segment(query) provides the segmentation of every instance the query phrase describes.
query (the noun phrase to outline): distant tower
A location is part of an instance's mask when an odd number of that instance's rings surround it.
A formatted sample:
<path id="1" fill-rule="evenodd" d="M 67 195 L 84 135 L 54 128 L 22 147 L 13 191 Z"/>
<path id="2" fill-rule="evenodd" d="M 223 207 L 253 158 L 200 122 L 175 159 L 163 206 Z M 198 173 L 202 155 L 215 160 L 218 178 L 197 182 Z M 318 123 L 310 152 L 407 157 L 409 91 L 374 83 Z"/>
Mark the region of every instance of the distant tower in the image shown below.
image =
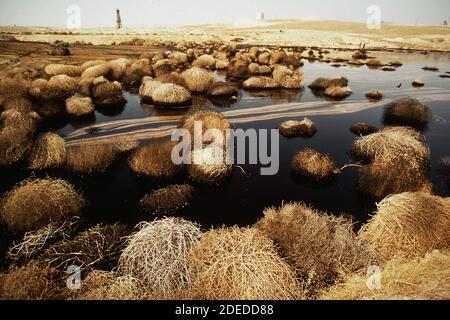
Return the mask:
<path id="1" fill-rule="evenodd" d="M 122 28 L 122 24 L 120 14 L 120 10 L 118 9 L 116 9 L 116 29 L 120 29 Z"/>
<path id="2" fill-rule="evenodd" d="M 256 15 L 256 20 L 264 20 L 264 13 L 262 12 L 258 12 Z"/>

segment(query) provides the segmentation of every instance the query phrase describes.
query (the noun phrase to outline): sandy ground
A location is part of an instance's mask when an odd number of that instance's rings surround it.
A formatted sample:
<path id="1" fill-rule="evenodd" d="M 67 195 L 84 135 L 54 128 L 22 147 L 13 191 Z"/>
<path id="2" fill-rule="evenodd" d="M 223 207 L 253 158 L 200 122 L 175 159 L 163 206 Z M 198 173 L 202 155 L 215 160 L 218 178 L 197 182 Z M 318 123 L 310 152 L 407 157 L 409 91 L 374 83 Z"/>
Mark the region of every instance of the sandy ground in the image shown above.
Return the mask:
<path id="1" fill-rule="evenodd" d="M 227 41 L 236 40 L 243 44 L 295 46 L 338 48 L 358 48 L 361 43 L 365 41 L 367 49 L 400 49 L 450 51 L 450 27 L 427 27 L 383 25 L 380 30 L 369 30 L 365 24 L 348 22 L 320 21 L 270 20 L 263 23 L 256 23 L 251 26 L 217 25 L 190 26 L 175 28 L 155 28 L 151 29 L 127 28 L 118 31 L 114 29 L 85 29 L 73 31 L 69 35 L 67 30 L 59 30 L 46 28 L 0 27 L 1 36 L 5 37 L 9 35 L 23 41 L 34 41 L 51 42 L 57 40 L 62 40 L 70 42 L 80 41 L 89 42 L 96 45 L 118 43 L 131 40 L 135 38 L 143 39 L 150 44 L 155 42 L 169 40 L 178 42 L 185 41 L 201 42 L 212 39 Z"/>

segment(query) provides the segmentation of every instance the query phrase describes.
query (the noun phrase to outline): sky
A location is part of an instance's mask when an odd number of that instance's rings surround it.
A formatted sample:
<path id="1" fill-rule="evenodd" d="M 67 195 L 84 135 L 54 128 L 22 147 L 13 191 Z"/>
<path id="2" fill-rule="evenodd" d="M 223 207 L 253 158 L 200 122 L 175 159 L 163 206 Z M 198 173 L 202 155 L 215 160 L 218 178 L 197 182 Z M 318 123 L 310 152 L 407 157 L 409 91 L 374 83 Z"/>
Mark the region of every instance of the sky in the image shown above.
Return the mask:
<path id="1" fill-rule="evenodd" d="M 264 12 L 266 19 L 310 19 L 337 20 L 363 22 L 367 21 L 367 8 L 371 5 L 378 5 L 381 10 L 381 21 L 399 24 L 422 25 L 436 25 L 450 19 L 450 0 L 322 0 L 318 1 L 302 0 L 195 0 L 188 1 L 184 0 L 0 0 L 0 25 L 65 27 L 69 15 L 66 11 L 69 6 L 76 5 L 80 7 L 80 14 L 81 28 L 108 27 L 114 26 L 116 8 L 120 9 L 124 26 L 137 27 L 170 26 L 219 23 L 232 23 L 244 19 L 255 19 L 258 12 Z"/>

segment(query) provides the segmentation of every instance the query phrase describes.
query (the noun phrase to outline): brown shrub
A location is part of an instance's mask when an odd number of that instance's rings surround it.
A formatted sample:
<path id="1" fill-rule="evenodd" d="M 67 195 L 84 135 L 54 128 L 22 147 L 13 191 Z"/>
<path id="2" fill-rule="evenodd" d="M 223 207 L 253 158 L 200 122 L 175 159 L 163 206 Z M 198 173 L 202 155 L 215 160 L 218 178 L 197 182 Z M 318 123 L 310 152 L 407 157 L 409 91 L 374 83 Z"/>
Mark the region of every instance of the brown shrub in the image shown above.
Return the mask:
<path id="1" fill-rule="evenodd" d="M 6 100 L 10 98 L 14 98 L 23 96 L 27 96 L 30 86 L 29 82 L 26 80 L 18 78 L 0 78 L 0 95 L 2 95 L 5 100 Z"/>
<path id="2" fill-rule="evenodd" d="M 50 132 L 39 135 L 35 142 L 28 158 L 28 168 L 34 170 L 40 170 L 57 167 L 63 165 L 66 159 L 66 149 L 65 142 L 63 138 L 57 134 Z"/>
<path id="3" fill-rule="evenodd" d="M 3 103 L 3 109 L 6 110 L 15 110 L 19 112 L 24 113 L 32 112 L 33 110 L 33 105 L 31 100 L 25 97 L 19 96 L 20 97 L 16 97 L 5 99 Z"/>
<path id="4" fill-rule="evenodd" d="M 235 227 L 211 230 L 203 235 L 198 243 L 193 246 L 190 257 L 190 263 L 192 268 L 193 282 L 192 286 L 197 299 L 222 300 L 294 300 L 302 297 L 303 292 L 294 272 L 282 258 L 278 256 L 277 251 L 272 241 L 255 228 L 239 228 Z"/>
<path id="5" fill-rule="evenodd" d="M 379 90 L 375 90 L 373 89 L 371 90 L 364 95 L 369 99 L 374 100 L 381 100 L 383 96 L 383 95 Z"/>
<path id="6" fill-rule="evenodd" d="M 347 79 L 343 77 L 334 79 L 324 78 L 321 77 L 313 81 L 308 87 L 313 90 L 322 91 L 326 90 L 329 87 L 344 87 L 348 86 L 348 79 Z"/>
<path id="7" fill-rule="evenodd" d="M 431 118 L 431 112 L 429 108 L 424 104 L 415 98 L 410 97 L 406 97 L 397 99 L 386 105 L 384 109 L 384 118 L 385 122 L 402 124 L 416 126 L 421 126 L 426 125 Z"/>
<path id="8" fill-rule="evenodd" d="M 66 75 L 57 75 L 50 78 L 47 84 L 47 87 L 44 93 L 44 99 L 65 99 L 75 94 L 78 88 L 78 80 L 74 78 L 70 77 Z"/>
<path id="9" fill-rule="evenodd" d="M 250 72 L 248 68 L 248 64 L 245 62 L 237 60 L 232 60 L 228 67 L 226 77 L 227 75 L 227 79 L 234 80 L 243 80 L 247 79 L 250 75 Z"/>
<path id="10" fill-rule="evenodd" d="M 222 134 L 224 139 L 226 138 L 226 130 L 230 129 L 231 125 L 229 121 L 220 113 L 211 111 L 199 111 L 194 113 L 188 114 L 181 118 L 179 127 L 188 130 L 193 140 L 194 134 L 195 122 L 200 122 L 202 126 L 202 130 L 201 134 L 203 135 L 207 130 L 211 129 L 215 129 L 219 130 Z M 211 139 L 203 142 L 207 145 L 211 143 L 215 140 L 212 136 Z"/>
<path id="11" fill-rule="evenodd" d="M 201 236 L 200 228 L 195 224 L 179 218 L 165 218 L 161 220 L 156 220 L 150 223 L 141 223 L 138 227 L 140 230 L 128 237 L 127 247 L 123 251 L 120 257 L 118 269 L 119 274 L 125 276 L 132 277 L 138 280 L 142 290 L 149 293 L 156 292 L 166 294 L 170 294 L 175 291 L 184 289 L 190 286 L 192 276 L 189 269 L 189 253 L 193 245 L 195 245 Z"/>
<path id="12" fill-rule="evenodd" d="M 336 165 L 333 159 L 330 155 L 320 153 L 317 151 L 307 148 L 295 154 L 292 161 L 292 168 L 295 173 L 313 180 L 319 181 L 328 180 L 332 178 L 336 175 L 340 173 L 340 169 Z"/>
<path id="13" fill-rule="evenodd" d="M 421 87 L 425 86 L 425 82 L 424 81 L 420 79 L 417 79 L 413 81 L 412 84 L 413 87 Z"/>
<path id="14" fill-rule="evenodd" d="M 145 101 L 152 101 L 153 92 L 154 92 L 156 88 L 160 86 L 162 83 L 149 77 L 145 77 L 144 79 L 143 77 L 142 83 L 139 90 L 140 97 Z"/>
<path id="15" fill-rule="evenodd" d="M 108 77 L 111 71 L 111 67 L 109 64 L 105 63 L 103 64 L 97 64 L 92 66 L 85 69 L 81 76 L 81 79 L 92 78 L 97 78 L 102 76 L 104 77 Z"/>
<path id="16" fill-rule="evenodd" d="M 200 56 L 195 60 L 193 61 L 192 66 L 194 67 L 198 67 L 207 69 L 211 70 L 214 69 L 216 63 L 216 59 L 210 55 L 205 54 Z"/>
<path id="17" fill-rule="evenodd" d="M 121 58 L 113 60 L 107 62 L 107 64 L 110 68 L 110 75 L 109 79 L 113 81 L 121 81 L 126 69 L 128 63 L 129 63 L 128 59 L 124 58 Z"/>
<path id="18" fill-rule="evenodd" d="M 232 172 L 232 166 L 226 162 L 226 157 L 225 150 L 220 147 L 208 147 L 201 149 L 194 149 L 191 153 L 191 164 L 187 168 L 188 176 L 194 181 L 201 183 L 218 185 L 226 179 Z"/>
<path id="19" fill-rule="evenodd" d="M 2 274 L 0 274 L 0 300 L 58 300 L 64 297 L 62 295 L 61 285 L 65 282 L 57 276 L 57 272 L 48 266 L 42 265 L 35 262 L 31 262 L 21 267 L 14 267 Z"/>
<path id="20" fill-rule="evenodd" d="M 214 81 L 210 72 L 204 69 L 197 67 L 193 67 L 183 72 L 182 75 L 186 81 L 187 87 L 191 92 L 203 93 L 207 92 L 207 91 Z"/>
<path id="21" fill-rule="evenodd" d="M 93 85 L 91 92 L 94 99 L 94 104 L 97 106 L 106 106 L 111 105 L 122 104 L 125 100 L 123 96 L 122 89 L 122 85 L 118 81 L 111 82 L 107 80 L 107 79 L 103 77 L 99 77 L 94 80 Z"/>
<path id="22" fill-rule="evenodd" d="M 157 82 L 158 81 L 162 83 L 171 83 L 187 88 L 187 84 L 182 75 L 176 72 L 170 72 L 172 73 L 164 74 L 162 75 L 157 78 Z"/>
<path id="23" fill-rule="evenodd" d="M 218 81 L 211 85 L 207 93 L 208 96 L 213 97 L 224 97 L 237 96 L 238 94 L 238 90 L 236 86 L 230 83 L 221 81 Z"/>
<path id="24" fill-rule="evenodd" d="M 183 87 L 172 83 L 164 83 L 156 87 L 152 94 L 152 98 L 153 102 L 156 106 L 165 107 L 182 107 L 189 106 L 192 101 L 191 95 L 189 91 Z"/>
<path id="25" fill-rule="evenodd" d="M 303 83 L 304 75 L 300 70 L 291 70 L 285 66 L 279 65 L 281 66 L 276 66 L 273 72 L 273 77 L 274 81 L 284 88 L 289 89 L 299 89 L 303 87 Z"/>
<path id="26" fill-rule="evenodd" d="M 377 211 L 368 223 L 362 227 L 359 233 L 360 237 L 368 242 L 385 258 L 389 259 L 397 255 L 405 256 L 409 258 L 422 256 L 428 251 L 435 249 L 450 249 L 450 235 L 448 231 L 450 227 L 450 202 L 445 199 L 424 193 L 416 192 L 408 192 L 391 196 L 386 198 L 377 205 Z"/>
<path id="27" fill-rule="evenodd" d="M 83 197 L 74 189 L 72 185 L 63 180 L 53 179 L 48 178 L 44 179 L 25 180 L 18 184 L 2 198 L 2 208 L 1 213 L 2 219 L 6 226 L 13 231 L 22 232 L 30 231 L 44 226 L 49 223 L 64 220 L 72 216 L 78 215 L 85 204 Z"/>
<path id="28" fill-rule="evenodd" d="M 309 296 L 313 296 L 321 289 L 343 279 L 347 275 L 370 265 L 375 257 L 373 250 L 364 242 L 357 237 L 353 230 L 352 222 L 344 218 L 319 212 L 308 206 L 297 203 L 289 203 L 280 208 L 269 208 L 264 211 L 264 217 L 256 223 L 255 227 L 263 231 L 278 247 L 282 256 L 293 266 L 304 283 L 305 291 Z"/>
<path id="29" fill-rule="evenodd" d="M 60 64 L 50 64 L 45 67 L 45 71 L 49 76 L 62 75 L 66 75 L 72 77 L 80 77 L 84 70 L 81 66 L 72 65 Z"/>
<path id="30" fill-rule="evenodd" d="M 370 124 L 365 123 L 361 122 L 357 122 L 359 123 L 356 123 L 350 128 L 351 132 L 359 136 L 364 136 L 372 134 L 377 132 L 378 130 L 376 127 Z"/>
<path id="31" fill-rule="evenodd" d="M 81 66 L 82 69 L 85 70 L 91 67 L 93 67 L 99 65 L 104 64 L 107 62 L 104 60 L 92 60 L 84 62 Z"/>
<path id="32" fill-rule="evenodd" d="M 132 171 L 139 175 L 142 175 L 152 179 L 165 179 L 173 177 L 182 171 L 182 166 L 174 164 L 171 158 L 172 149 L 177 143 L 169 141 L 168 142 L 152 143 L 141 146 L 134 150 L 128 159 L 128 163 Z"/>
<path id="33" fill-rule="evenodd" d="M 284 50 L 280 50 L 278 51 L 272 51 L 271 54 L 270 61 L 270 65 L 274 66 L 272 65 L 282 64 L 285 58 L 287 58 L 287 55 L 285 51 Z"/>
<path id="34" fill-rule="evenodd" d="M 280 134 L 286 137 L 296 137 L 301 136 L 310 137 L 314 136 L 317 131 L 315 124 L 309 118 L 305 118 L 301 121 L 297 121 L 289 120 L 281 123 L 278 127 Z"/>
<path id="35" fill-rule="evenodd" d="M 379 59 L 371 59 L 366 62 L 366 65 L 374 67 L 380 67 L 384 65 Z"/>
<path id="36" fill-rule="evenodd" d="M 52 245 L 43 252 L 39 259 L 55 269 L 65 271 L 70 265 L 75 265 L 84 270 L 100 267 L 111 269 L 115 267 L 125 243 L 125 237 L 129 235 L 128 229 L 124 226 L 119 224 L 113 224 L 111 225 L 97 225 L 86 230 L 78 234 L 72 239 L 65 239 Z"/>
<path id="37" fill-rule="evenodd" d="M 84 97 L 77 95 L 65 100 L 66 108 L 66 113 L 71 116 L 76 117 L 82 117 L 91 114 L 95 111 L 94 106 L 90 97 Z"/>
<path id="38" fill-rule="evenodd" d="M 113 146 L 107 145 L 91 145 L 87 144 L 69 148 L 67 151 L 66 167 L 71 171 L 78 174 L 99 174 L 103 173 L 112 165 L 116 158 L 117 152 Z"/>
<path id="39" fill-rule="evenodd" d="M 162 213 L 166 214 L 175 212 L 175 211 L 188 205 L 193 197 L 194 188 L 186 183 L 182 185 L 173 185 L 163 188 L 154 190 L 142 198 L 139 203 L 142 210 L 149 213 L 154 214 Z"/>
<path id="40" fill-rule="evenodd" d="M 352 94 L 352 90 L 348 87 L 330 86 L 332 87 L 328 87 L 324 92 L 324 95 L 331 98 L 339 99 L 343 99 L 351 95 Z"/>
<path id="41" fill-rule="evenodd" d="M 91 94 L 91 90 L 93 86 L 93 81 L 94 83 L 95 78 L 89 77 L 87 78 L 83 78 L 79 81 L 77 90 L 78 94 L 83 95 L 81 96 L 89 97 Z"/>
<path id="42" fill-rule="evenodd" d="M 440 252 L 436 250 L 427 254 L 425 257 L 419 258 L 413 260 L 398 258 L 389 261 L 382 269 L 381 284 L 381 288 L 377 290 L 368 289 L 367 282 L 369 275 L 363 274 L 357 274 L 348 278 L 346 282 L 332 287 L 329 291 L 324 293 L 320 298 L 324 300 L 446 300 L 450 299 L 450 268 L 447 267 L 450 263 L 450 251 L 444 251 Z"/>
<path id="43" fill-rule="evenodd" d="M 263 76 L 259 76 L 255 77 L 251 77 L 243 82 L 243 88 L 247 90 L 267 90 L 276 89 L 280 87 L 280 85 L 276 82 L 272 78 Z"/>

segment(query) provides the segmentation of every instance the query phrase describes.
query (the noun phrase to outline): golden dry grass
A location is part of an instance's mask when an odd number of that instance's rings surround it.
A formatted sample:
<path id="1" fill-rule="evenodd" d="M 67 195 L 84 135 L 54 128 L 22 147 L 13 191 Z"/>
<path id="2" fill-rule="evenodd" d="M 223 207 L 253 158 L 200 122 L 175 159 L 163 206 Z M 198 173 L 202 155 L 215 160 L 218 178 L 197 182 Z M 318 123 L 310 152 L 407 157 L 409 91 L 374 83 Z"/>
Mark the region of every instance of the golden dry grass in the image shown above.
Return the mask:
<path id="1" fill-rule="evenodd" d="M 28 157 L 28 168 L 35 170 L 40 170 L 62 166 L 66 160 L 66 149 L 65 142 L 63 138 L 57 134 L 51 132 L 47 132 L 38 136 L 32 148 Z"/>
<path id="2" fill-rule="evenodd" d="M 170 73 L 164 74 L 158 77 L 157 80 L 158 81 L 162 83 L 171 83 L 187 88 L 187 84 L 182 75 L 176 72 L 172 72 Z"/>
<path id="3" fill-rule="evenodd" d="M 141 98 L 144 100 L 148 101 L 152 101 L 152 98 L 153 94 L 157 87 L 158 87 L 163 84 L 162 83 L 149 77 L 144 77 L 142 81 L 142 83 L 139 89 L 139 93 Z"/>
<path id="4" fill-rule="evenodd" d="M 83 73 L 84 69 L 83 67 L 74 65 L 58 64 L 48 64 L 44 69 L 47 75 L 51 76 L 60 75 L 66 75 L 72 77 L 79 77 Z"/>
<path id="5" fill-rule="evenodd" d="M 317 181 L 322 181 L 331 179 L 340 173 L 340 169 L 336 166 L 335 162 L 331 156 L 327 154 L 323 154 L 315 150 L 307 148 L 295 154 L 292 161 L 292 168 L 295 174 Z"/>
<path id="6" fill-rule="evenodd" d="M 104 64 L 96 64 L 86 68 L 82 74 L 81 77 L 82 79 L 91 78 L 96 78 L 101 76 L 108 77 L 108 76 L 111 71 L 111 66 L 106 63 L 102 63 Z"/>
<path id="7" fill-rule="evenodd" d="M 91 91 L 95 106 L 96 105 L 105 106 L 118 104 L 123 103 L 125 99 L 124 99 L 122 91 L 122 85 L 118 81 L 111 82 L 107 80 L 107 79 L 103 77 L 99 77 L 94 80 L 93 85 Z"/>
<path id="8" fill-rule="evenodd" d="M 85 97 L 77 95 L 75 95 L 65 101 L 66 107 L 66 112 L 69 116 L 78 117 L 82 117 L 91 114 L 95 111 L 93 103 L 91 98 L 89 97 Z"/>
<path id="9" fill-rule="evenodd" d="M 141 146 L 134 150 L 128 159 L 128 164 L 133 172 L 139 175 L 145 176 L 151 179 L 165 179 L 173 177 L 182 171 L 182 166 L 174 164 L 171 158 L 172 149 L 177 143 L 169 141 L 168 142 L 152 143 Z"/>
<path id="10" fill-rule="evenodd" d="M 192 290 L 196 299 L 221 300 L 295 300 L 303 297 L 303 293 L 294 271 L 289 266 L 278 254 L 273 242 L 260 231 L 254 228 L 240 228 L 234 227 L 230 228 L 213 229 L 204 234 L 198 243 L 193 246 L 190 257 L 191 271 L 193 277 Z"/>
<path id="11" fill-rule="evenodd" d="M 264 76 L 258 76 L 256 77 L 251 77 L 244 81 L 242 85 L 244 89 L 249 90 L 267 90 L 276 89 L 280 87 L 280 85 L 276 82 L 272 78 Z"/>
<path id="12" fill-rule="evenodd" d="M 216 59 L 213 56 L 206 54 L 199 56 L 197 59 L 192 62 L 192 66 L 195 67 L 203 68 L 211 70 L 214 69 L 216 63 Z"/>
<path id="13" fill-rule="evenodd" d="M 280 134 L 286 137 L 297 137 L 299 136 L 312 137 L 317 131 L 315 124 L 309 118 L 305 118 L 301 121 L 289 120 L 281 123 L 278 127 Z"/>
<path id="14" fill-rule="evenodd" d="M 346 98 L 352 94 L 352 90 L 348 87 L 347 87 L 332 86 L 325 89 L 324 94 L 325 96 L 336 99 L 342 99 Z"/>
<path id="15" fill-rule="evenodd" d="M 202 68 L 197 67 L 193 67 L 181 73 L 186 82 L 188 88 L 192 92 L 199 93 L 203 93 L 207 92 L 209 88 L 213 83 L 214 81 L 210 72 Z"/>
<path id="16" fill-rule="evenodd" d="M 43 98 L 48 100 L 49 99 L 65 99 L 75 94 L 78 88 L 78 81 L 76 78 L 70 77 L 66 75 L 57 75 L 52 77 L 48 80 L 46 91 L 45 89 Z"/>
<path id="17" fill-rule="evenodd" d="M 178 209 L 187 206 L 190 202 L 193 196 L 194 188 L 186 183 L 182 185 L 173 185 L 163 188 L 154 190 L 145 196 L 140 200 L 139 204 L 142 210 L 149 213 L 153 214 L 165 213 L 163 214 L 172 213 Z"/>
<path id="18" fill-rule="evenodd" d="M 298 70 L 294 70 L 282 65 L 278 65 L 280 66 L 276 66 L 273 72 L 273 77 L 274 81 L 284 88 L 289 89 L 299 89 L 303 87 L 303 83 L 304 75 L 302 71 Z"/>
<path id="19" fill-rule="evenodd" d="M 232 165 L 227 163 L 226 162 L 226 154 L 224 149 L 220 147 L 208 147 L 201 149 L 194 149 L 191 153 L 191 163 L 187 167 L 187 171 L 189 176 L 193 181 L 206 184 L 218 185 L 231 175 L 232 171 Z"/>
<path id="20" fill-rule="evenodd" d="M 245 80 L 250 76 L 250 72 L 248 68 L 248 64 L 245 62 L 237 60 L 232 60 L 229 65 L 227 71 L 227 79 L 232 80 Z"/>
<path id="21" fill-rule="evenodd" d="M 263 231 L 278 247 L 282 256 L 294 267 L 303 282 L 305 293 L 312 298 L 321 289 L 341 280 L 346 275 L 369 266 L 375 257 L 373 250 L 364 242 L 359 239 L 353 231 L 353 226 L 351 221 L 342 217 L 334 216 L 319 212 L 312 208 L 300 203 L 290 203 L 278 208 L 269 208 L 264 211 L 264 217 L 256 223 L 255 227 Z"/>
<path id="22" fill-rule="evenodd" d="M 191 282 L 191 276 L 188 263 L 189 253 L 192 247 L 199 240 L 201 233 L 199 227 L 195 224 L 179 218 L 165 218 L 161 220 L 156 220 L 150 223 L 141 223 L 139 226 L 139 231 L 129 236 L 127 246 L 120 257 L 119 262 L 118 271 L 120 275 L 136 278 L 139 282 L 142 289 L 149 293 L 153 292 L 157 292 L 165 294 L 170 294 L 175 291 L 184 289 L 190 286 Z"/>
<path id="23" fill-rule="evenodd" d="M 116 159 L 117 152 L 113 145 L 92 145 L 86 144 L 68 148 L 67 152 L 66 167 L 72 172 L 79 174 L 101 174 L 108 170 Z"/>
<path id="24" fill-rule="evenodd" d="M 237 96 L 238 94 L 238 90 L 236 86 L 230 83 L 221 81 L 218 81 L 211 85 L 207 93 L 208 96 L 213 97 L 224 97 Z"/>
<path id="25" fill-rule="evenodd" d="M 361 122 L 359 122 L 352 125 L 350 129 L 353 134 L 360 136 L 364 136 L 372 134 L 377 132 L 378 130 L 376 127 L 370 124 Z"/>
<path id="26" fill-rule="evenodd" d="M 436 251 L 425 254 L 424 257 L 411 260 L 402 258 L 397 258 L 390 261 L 381 269 L 381 289 L 368 289 L 367 284 L 368 277 L 366 274 L 350 276 L 345 283 L 332 287 L 329 291 L 324 293 L 320 298 L 326 300 L 446 300 L 450 299 L 450 258 L 450 251 Z"/>
<path id="27" fill-rule="evenodd" d="M 58 300 L 63 298 L 63 293 L 61 289 L 63 280 L 58 277 L 56 271 L 48 266 L 43 265 L 35 262 L 32 262 L 20 267 L 13 267 L 0 275 L 0 300 Z"/>
<path id="28" fill-rule="evenodd" d="M 365 94 L 365 95 L 368 99 L 376 101 L 381 100 L 383 98 L 383 94 L 378 90 L 372 89 Z"/>
<path id="29" fill-rule="evenodd" d="M 329 87 L 344 87 L 348 86 L 348 79 L 344 78 L 344 77 L 332 79 L 326 78 L 321 78 L 318 78 L 311 83 L 308 87 L 313 90 L 322 91 L 326 90 Z"/>
<path id="30" fill-rule="evenodd" d="M 422 256 L 426 252 L 435 249 L 446 249 L 450 248 L 450 236 L 449 232 L 450 224 L 450 203 L 446 199 L 424 193 L 416 192 L 410 192 L 394 195 L 386 198 L 377 205 L 377 211 L 368 223 L 361 228 L 359 236 L 370 243 L 381 255 L 388 259 L 398 255 L 404 256 L 408 258 Z"/>
<path id="31" fill-rule="evenodd" d="M 63 180 L 46 178 L 48 179 L 31 179 L 23 181 L 17 185 L 2 198 L 1 215 L 2 221 L 10 230 L 18 232 L 24 232 L 34 230 L 56 221 L 62 221 L 72 216 L 78 215 L 85 204 L 83 197 L 74 189 L 72 185 Z"/>
<path id="32" fill-rule="evenodd" d="M 38 259 L 42 261 L 46 264 L 58 270 L 65 271 L 71 265 L 75 265 L 84 270 L 100 267 L 111 269 L 115 267 L 122 250 L 124 248 L 125 238 L 129 234 L 128 230 L 124 225 L 116 224 L 110 225 L 97 225 L 86 230 L 78 234 L 72 239 L 64 239 L 48 247 Z"/>
<path id="33" fill-rule="evenodd" d="M 397 99 L 386 105 L 384 111 L 384 117 L 385 121 L 409 125 L 423 125 L 427 123 L 431 118 L 431 112 L 429 108 L 424 104 L 415 98 L 411 97 L 406 97 Z"/>
<path id="34" fill-rule="evenodd" d="M 153 101 L 156 106 L 165 107 L 187 106 L 191 104 L 192 99 L 189 91 L 183 87 L 172 83 L 164 83 L 160 85 L 153 91 L 152 98 Z"/>
<path id="35" fill-rule="evenodd" d="M 361 167 L 359 170 L 359 186 L 361 190 L 376 199 L 380 200 L 389 195 L 410 191 L 418 191 L 431 192 L 432 185 L 428 177 L 430 154 L 428 146 L 423 142 L 423 138 L 420 133 L 411 128 L 403 127 L 390 127 L 360 138 L 354 143 L 351 150 L 351 154 L 357 159 L 368 160 L 369 164 Z"/>
<path id="36" fill-rule="evenodd" d="M 179 127 L 188 130 L 193 140 L 194 134 L 195 123 L 201 123 L 202 127 L 202 131 L 201 134 L 204 135 L 207 130 L 212 129 L 216 129 L 220 131 L 225 139 L 227 130 L 231 129 L 231 125 L 229 121 L 220 113 L 212 111 L 200 111 L 196 112 L 187 114 L 181 118 L 180 122 Z M 214 137 L 211 137 L 211 139 L 206 139 L 205 144 L 209 144 L 214 141 Z"/>
<path id="37" fill-rule="evenodd" d="M 23 113 L 28 113 L 33 111 L 33 104 L 31 100 L 27 98 L 22 96 L 17 96 L 19 97 L 14 97 L 4 100 L 3 105 L 3 110 L 14 110 Z"/>

